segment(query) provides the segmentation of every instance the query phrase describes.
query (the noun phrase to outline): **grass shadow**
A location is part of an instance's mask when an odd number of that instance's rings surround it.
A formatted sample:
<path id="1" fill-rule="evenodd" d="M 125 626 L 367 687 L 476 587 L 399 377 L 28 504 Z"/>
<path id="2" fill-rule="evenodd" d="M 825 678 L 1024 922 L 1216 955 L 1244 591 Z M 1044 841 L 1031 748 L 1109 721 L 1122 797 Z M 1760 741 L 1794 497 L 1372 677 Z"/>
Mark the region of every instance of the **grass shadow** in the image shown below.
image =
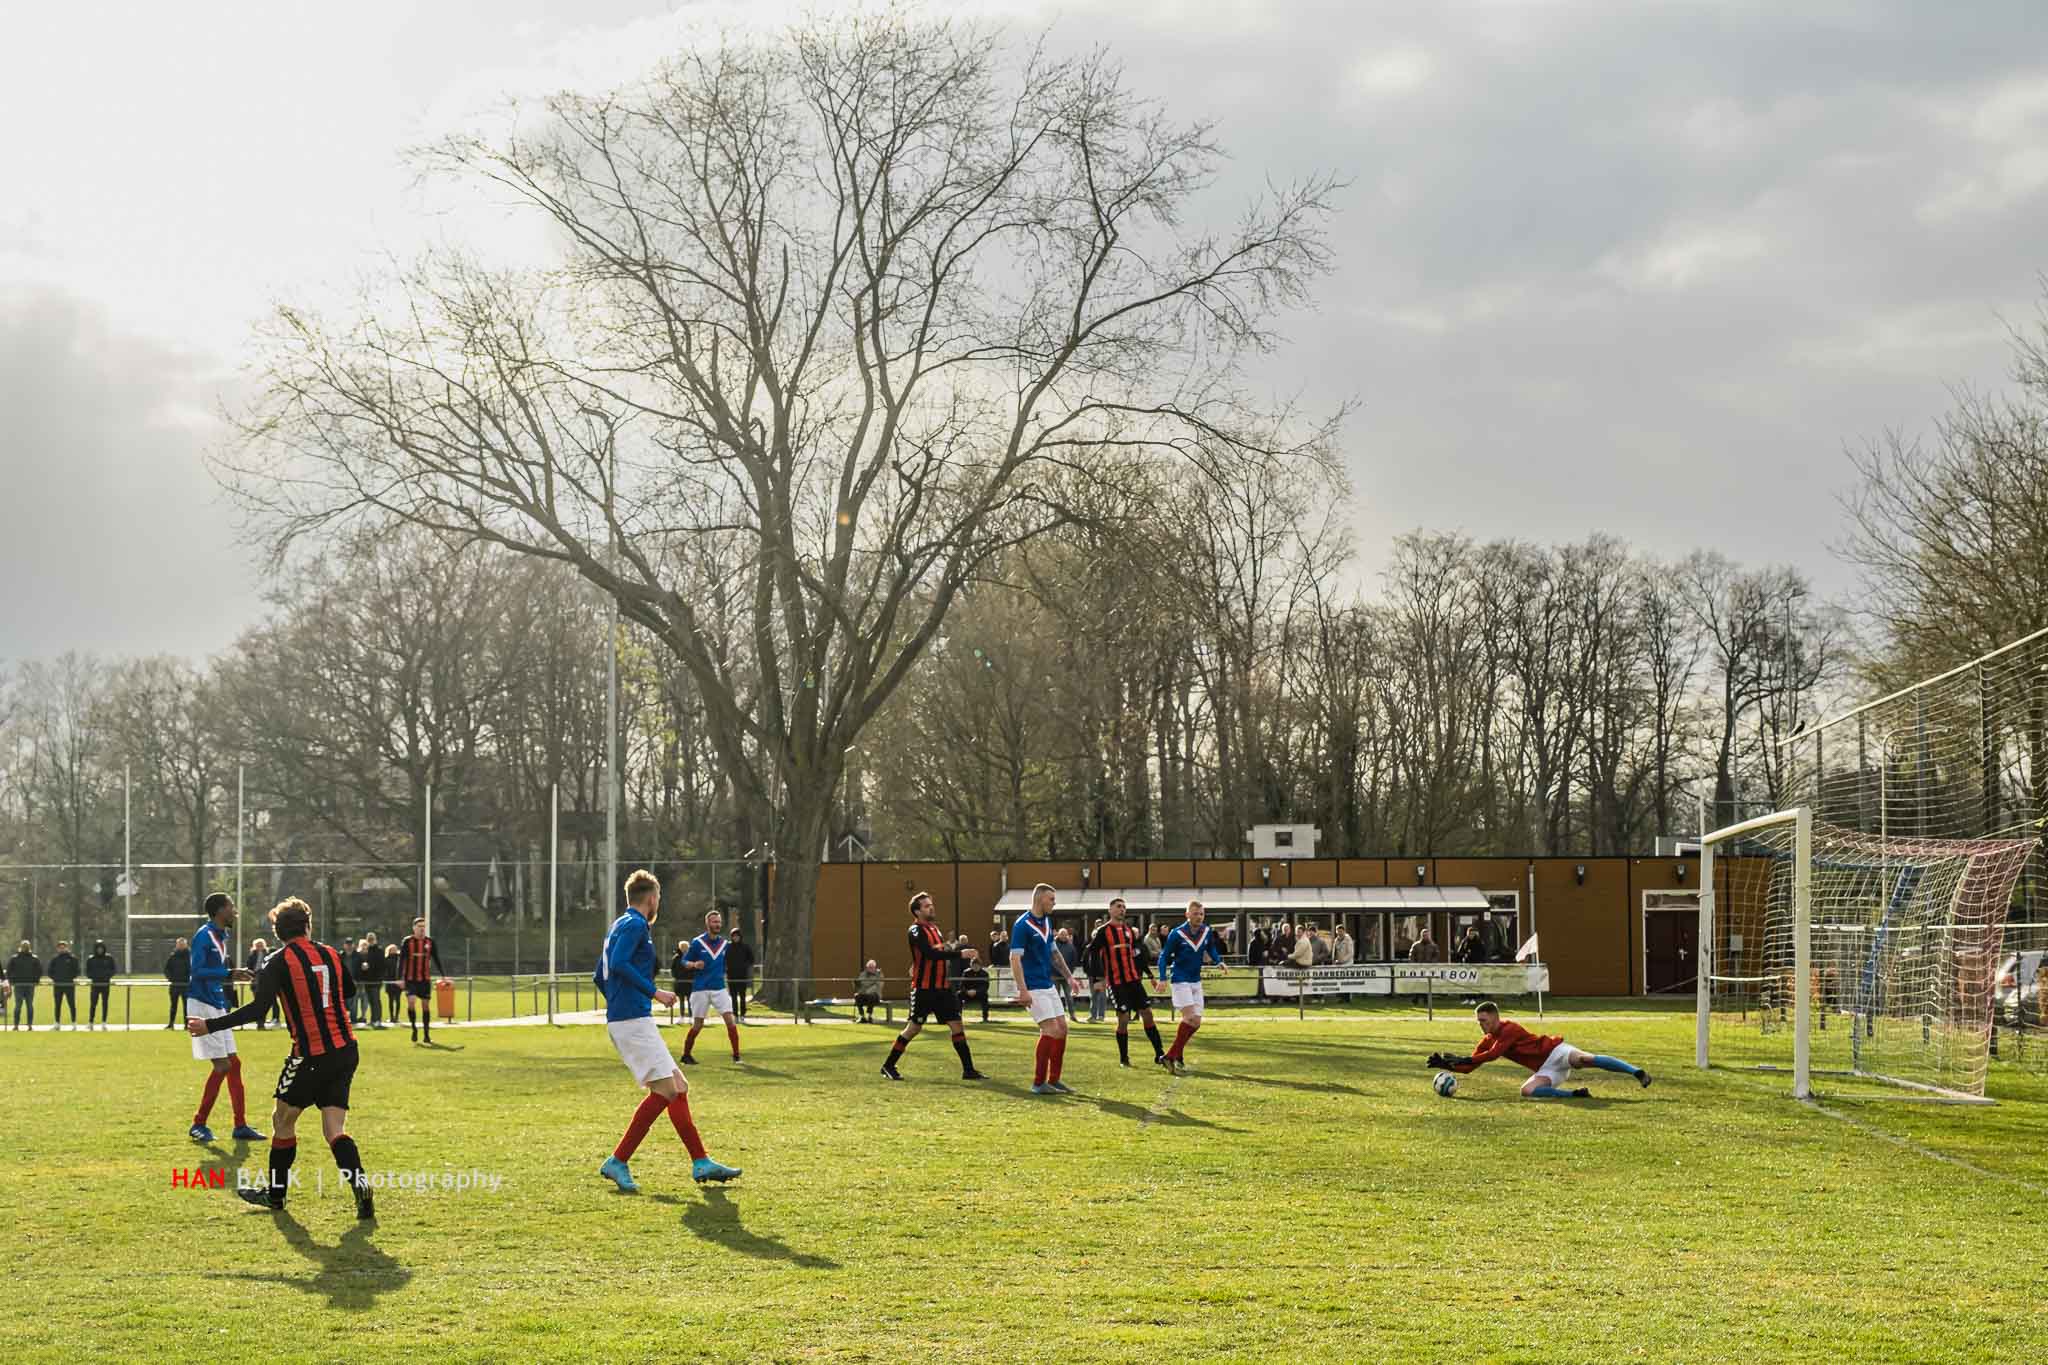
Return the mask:
<path id="1" fill-rule="evenodd" d="M 429 1040 L 417 1045 L 423 1048 L 441 1052 L 460 1052 L 465 1050 L 465 1045 L 452 1045 Z"/>
<path id="2" fill-rule="evenodd" d="M 684 1206 L 683 1225 L 695 1236 L 722 1249 L 758 1259 L 784 1261 L 803 1269 L 837 1270 L 841 1264 L 828 1256 L 798 1250 L 775 1236 L 748 1230 L 741 1220 L 740 1209 L 725 1188 L 707 1185 L 702 1201 L 692 1201 L 666 1194 L 653 1196 L 653 1202 Z"/>
<path id="3" fill-rule="evenodd" d="M 1340 1082 L 1315 1082 L 1286 1080 L 1279 1078 L 1210 1070 L 1191 1070 L 1183 1074 L 1188 1078 L 1230 1081 L 1274 1088 L 1280 1088 L 1313 1093 L 1347 1093 L 1361 1095 L 1368 1093 L 1359 1087 Z"/>
<path id="4" fill-rule="evenodd" d="M 288 1246 L 311 1263 L 315 1272 L 310 1276 L 283 1273 L 229 1272 L 225 1277 L 249 1282 L 276 1284 L 324 1296 L 329 1308 L 358 1312 L 375 1307 L 379 1296 L 405 1287 L 413 1273 L 369 1240 L 373 1225 L 354 1221 L 335 1245 L 322 1245 L 288 1210 L 267 1214 Z"/>

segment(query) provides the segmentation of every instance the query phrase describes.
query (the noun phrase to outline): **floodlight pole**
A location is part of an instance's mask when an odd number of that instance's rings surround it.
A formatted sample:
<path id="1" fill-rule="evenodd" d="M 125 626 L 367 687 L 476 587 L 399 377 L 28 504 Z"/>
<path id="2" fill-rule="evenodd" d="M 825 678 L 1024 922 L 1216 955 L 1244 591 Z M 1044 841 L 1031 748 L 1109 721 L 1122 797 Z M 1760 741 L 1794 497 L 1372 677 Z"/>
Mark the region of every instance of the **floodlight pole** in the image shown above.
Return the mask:
<path id="1" fill-rule="evenodd" d="M 243 894 L 244 834 L 246 828 L 244 766 L 238 762 L 237 773 L 237 821 L 235 899 L 237 907 L 241 907 Z"/>
<path id="2" fill-rule="evenodd" d="M 432 849 L 433 822 L 432 817 L 432 784 L 428 783 L 425 787 L 423 866 L 421 893 L 422 899 L 422 916 L 428 938 L 432 936 L 432 868 L 433 864 Z"/>
<path id="3" fill-rule="evenodd" d="M 548 1017 L 550 1024 L 554 1023 L 557 926 L 557 900 L 559 881 L 559 782 L 551 787 L 550 877 L 548 904 Z"/>
<path id="4" fill-rule="evenodd" d="M 127 970 L 132 973 L 134 969 L 132 935 L 132 794 L 130 765 L 124 763 L 124 809 L 123 826 L 124 848 L 123 876 L 120 889 L 124 911 L 124 961 Z M 75 1004 L 73 1011 L 75 1024 Z"/>

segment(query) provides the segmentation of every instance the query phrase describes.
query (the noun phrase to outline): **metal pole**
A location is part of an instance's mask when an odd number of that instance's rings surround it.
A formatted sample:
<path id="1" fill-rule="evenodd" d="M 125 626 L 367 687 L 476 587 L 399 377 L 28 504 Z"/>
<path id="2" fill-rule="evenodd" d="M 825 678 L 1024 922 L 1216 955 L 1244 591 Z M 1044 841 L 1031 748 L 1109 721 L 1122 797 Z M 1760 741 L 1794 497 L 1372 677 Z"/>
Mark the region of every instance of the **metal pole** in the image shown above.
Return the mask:
<path id="1" fill-rule="evenodd" d="M 559 853 L 559 782 L 551 786 L 551 822 L 548 945 L 549 999 L 548 1010 L 549 1023 L 554 1023 L 554 984 L 556 969 L 558 857 Z"/>
<path id="2" fill-rule="evenodd" d="M 235 898 L 238 908 L 242 903 L 243 892 L 244 842 L 244 832 L 246 828 L 244 766 L 238 762 L 237 773 L 237 829 L 236 852 Z"/>
<path id="3" fill-rule="evenodd" d="M 124 963 L 129 970 L 133 970 L 132 917 L 132 830 L 131 825 L 132 803 L 131 772 L 129 764 L 124 764 L 124 813 L 123 822 L 124 858 L 122 883 L 120 888 L 124 914 Z"/>
<path id="4" fill-rule="evenodd" d="M 423 907 L 422 915 L 428 937 L 432 936 L 432 906 L 433 902 L 432 883 L 432 804 L 432 783 L 427 783 L 425 789 L 424 835 L 423 855 L 424 859 L 421 891 Z"/>
<path id="5" fill-rule="evenodd" d="M 619 781 L 619 740 L 617 650 L 619 619 L 616 596 L 613 596 L 607 647 L 607 667 L 606 826 L 605 918 L 616 903 L 618 851 L 617 796 Z M 550 941 L 552 951 L 553 936 L 551 928 Z"/>

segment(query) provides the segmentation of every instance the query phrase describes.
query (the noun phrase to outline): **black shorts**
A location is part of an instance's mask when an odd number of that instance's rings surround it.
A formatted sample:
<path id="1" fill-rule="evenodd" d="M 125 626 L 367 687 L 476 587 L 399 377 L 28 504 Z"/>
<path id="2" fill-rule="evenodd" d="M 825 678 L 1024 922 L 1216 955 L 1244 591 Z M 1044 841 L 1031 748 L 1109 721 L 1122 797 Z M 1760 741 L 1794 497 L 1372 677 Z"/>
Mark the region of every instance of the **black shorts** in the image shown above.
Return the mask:
<path id="1" fill-rule="evenodd" d="M 910 1018 L 912 1022 L 922 1024 L 928 1016 L 937 1018 L 940 1022 L 949 1024 L 961 1021 L 962 1011 L 957 992 L 949 987 L 912 989 L 910 1000 Z"/>
<path id="2" fill-rule="evenodd" d="M 296 1053 L 286 1058 L 275 1092 L 275 1097 L 290 1106 L 300 1109 L 331 1107 L 345 1109 L 349 1108 L 350 1089 L 359 1059 L 358 1046 L 352 1042 L 342 1048 L 314 1056 L 301 1056 Z"/>
<path id="3" fill-rule="evenodd" d="M 407 996 L 424 1000 L 431 999 L 431 982 L 427 980 L 406 980 L 404 984 L 404 992 Z"/>
<path id="4" fill-rule="evenodd" d="M 1115 1009 L 1120 1012 L 1135 1014 L 1150 1008 L 1150 997 L 1142 979 L 1112 986 L 1110 992 Z"/>

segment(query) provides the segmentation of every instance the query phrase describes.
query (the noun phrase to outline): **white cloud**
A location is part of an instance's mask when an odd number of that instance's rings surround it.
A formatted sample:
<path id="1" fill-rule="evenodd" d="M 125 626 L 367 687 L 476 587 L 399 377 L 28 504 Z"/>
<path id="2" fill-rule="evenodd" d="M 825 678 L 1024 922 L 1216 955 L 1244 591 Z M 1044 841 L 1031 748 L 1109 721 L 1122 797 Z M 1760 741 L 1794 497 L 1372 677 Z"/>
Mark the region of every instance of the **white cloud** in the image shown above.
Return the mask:
<path id="1" fill-rule="evenodd" d="M 1352 90 L 1369 98 L 1408 96 L 1430 84 L 1436 73 L 1436 61 L 1429 51 L 1419 46 L 1401 45 L 1367 52 L 1353 64 L 1349 75 Z"/>

